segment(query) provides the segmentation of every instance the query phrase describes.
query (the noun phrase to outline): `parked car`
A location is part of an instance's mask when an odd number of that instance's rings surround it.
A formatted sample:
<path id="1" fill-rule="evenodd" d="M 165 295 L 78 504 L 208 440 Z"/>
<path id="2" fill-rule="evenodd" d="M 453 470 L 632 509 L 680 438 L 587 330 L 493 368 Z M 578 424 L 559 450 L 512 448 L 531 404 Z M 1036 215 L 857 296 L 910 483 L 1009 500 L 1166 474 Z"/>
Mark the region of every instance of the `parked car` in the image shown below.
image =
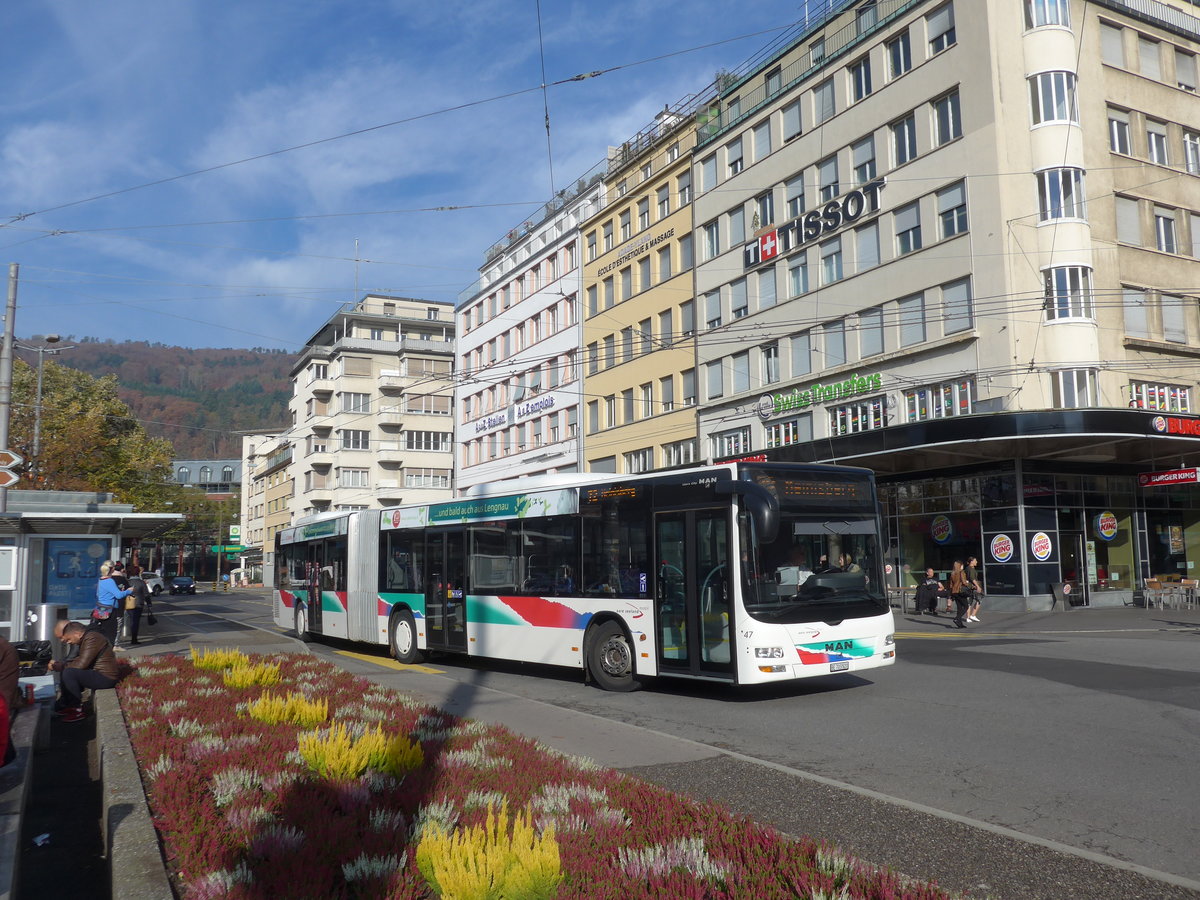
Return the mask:
<path id="1" fill-rule="evenodd" d="M 157 596 L 165 590 L 164 579 L 160 576 L 152 574 L 144 574 L 141 577 L 152 595 Z"/>
<path id="2" fill-rule="evenodd" d="M 169 594 L 196 594 L 196 585 L 194 579 L 190 576 L 176 576 L 171 579 Z"/>

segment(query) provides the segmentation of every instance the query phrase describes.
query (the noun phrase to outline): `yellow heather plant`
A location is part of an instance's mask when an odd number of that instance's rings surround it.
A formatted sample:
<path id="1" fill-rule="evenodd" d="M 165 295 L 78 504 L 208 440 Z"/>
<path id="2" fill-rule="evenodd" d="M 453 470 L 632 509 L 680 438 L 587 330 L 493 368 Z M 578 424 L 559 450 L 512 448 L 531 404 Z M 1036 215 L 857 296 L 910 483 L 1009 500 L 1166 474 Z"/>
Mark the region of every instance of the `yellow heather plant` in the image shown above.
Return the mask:
<path id="1" fill-rule="evenodd" d="M 264 686 L 272 686 L 278 684 L 281 679 L 280 665 L 271 663 L 253 665 L 247 664 L 235 665 L 224 672 L 224 682 L 226 686 L 241 688 L 259 685 Z"/>
<path id="2" fill-rule="evenodd" d="M 277 724 L 284 722 L 307 728 L 312 728 L 327 720 L 329 714 L 327 697 L 316 700 L 310 700 L 302 694 L 292 693 L 283 698 L 267 693 L 248 705 L 248 712 L 251 717 L 268 724 Z"/>
<path id="3" fill-rule="evenodd" d="M 548 900 L 556 894 L 562 875 L 559 851 L 552 826 L 548 826 L 540 838 L 535 832 L 528 809 L 520 811 L 510 823 L 505 799 L 498 812 L 489 804 L 486 824 L 449 833 L 439 825 L 430 825 L 416 850 L 416 860 L 421 874 L 444 900 L 506 900 L 510 898 L 525 900 Z"/>
<path id="4" fill-rule="evenodd" d="M 217 671 L 236 666 L 244 666 L 249 664 L 249 657 L 241 651 L 233 649 L 202 648 L 198 649 L 189 645 L 193 666 L 199 669 L 210 671 Z"/>
<path id="5" fill-rule="evenodd" d="M 300 736 L 297 749 L 307 765 L 323 777 L 338 781 L 354 779 L 370 768 L 396 775 L 402 775 L 422 765 L 424 761 L 423 751 L 420 745 L 401 735 L 388 738 L 378 726 L 367 730 L 357 740 L 352 736 L 346 726 L 336 722 L 325 732 L 311 732 Z"/>

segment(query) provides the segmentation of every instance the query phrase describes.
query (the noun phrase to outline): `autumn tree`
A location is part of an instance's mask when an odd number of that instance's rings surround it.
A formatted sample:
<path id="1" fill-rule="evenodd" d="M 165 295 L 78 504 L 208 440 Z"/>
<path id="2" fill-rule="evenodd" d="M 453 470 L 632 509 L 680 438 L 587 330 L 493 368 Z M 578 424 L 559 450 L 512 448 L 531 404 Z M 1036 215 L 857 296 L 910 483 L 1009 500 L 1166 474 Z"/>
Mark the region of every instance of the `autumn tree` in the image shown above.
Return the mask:
<path id="1" fill-rule="evenodd" d="M 14 360 L 9 446 L 25 458 L 21 488 L 86 491 L 112 493 L 118 502 L 133 504 L 140 511 L 169 511 L 181 494 L 181 487 L 172 481 L 173 448 L 168 441 L 150 437 L 118 396 L 116 375 L 97 378 L 50 361 L 44 365 L 40 437 L 40 452 L 36 460 L 33 453 L 36 395 L 36 369 L 20 360 Z"/>

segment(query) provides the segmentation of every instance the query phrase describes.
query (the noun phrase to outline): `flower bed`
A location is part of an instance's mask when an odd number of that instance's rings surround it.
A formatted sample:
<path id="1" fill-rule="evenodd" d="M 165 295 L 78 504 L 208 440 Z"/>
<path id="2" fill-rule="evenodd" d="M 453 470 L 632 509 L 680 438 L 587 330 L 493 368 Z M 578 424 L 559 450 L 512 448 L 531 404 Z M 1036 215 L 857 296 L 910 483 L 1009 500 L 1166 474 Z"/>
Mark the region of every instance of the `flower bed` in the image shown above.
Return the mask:
<path id="1" fill-rule="evenodd" d="M 265 687 L 247 672 L 266 672 L 275 667 L 234 661 L 237 671 L 199 668 L 185 655 L 143 661 L 118 689 L 152 812 L 178 892 L 185 898 L 328 898 L 523 897 L 590 898 L 946 898 L 945 891 L 867 866 L 810 840 L 794 841 L 715 805 L 698 803 L 581 759 L 562 754 L 501 728 L 456 718 L 306 655 L 273 655 L 278 682 Z"/>

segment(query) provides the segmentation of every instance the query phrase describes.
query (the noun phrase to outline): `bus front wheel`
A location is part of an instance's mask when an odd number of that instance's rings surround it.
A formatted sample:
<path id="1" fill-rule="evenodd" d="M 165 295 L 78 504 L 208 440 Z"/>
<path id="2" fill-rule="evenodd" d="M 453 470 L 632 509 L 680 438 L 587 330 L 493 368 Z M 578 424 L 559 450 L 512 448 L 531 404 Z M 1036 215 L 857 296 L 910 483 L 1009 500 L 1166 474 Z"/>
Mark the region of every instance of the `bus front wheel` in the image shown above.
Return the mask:
<path id="1" fill-rule="evenodd" d="M 636 690 L 641 686 L 634 676 L 633 665 L 633 651 L 629 640 L 622 628 L 615 622 L 610 621 L 602 623 L 596 627 L 588 645 L 587 664 L 592 677 L 601 688 L 609 691 L 624 692 Z"/>
<path id="2" fill-rule="evenodd" d="M 297 639 L 306 643 L 311 642 L 312 636 L 308 630 L 307 617 L 307 613 L 305 609 L 297 606 L 294 613 L 294 628 Z"/>
<path id="3" fill-rule="evenodd" d="M 393 615 L 389 627 L 392 656 L 399 662 L 403 664 L 417 664 L 423 660 L 423 654 L 417 644 L 417 633 L 413 616 L 409 610 L 401 610 Z"/>

